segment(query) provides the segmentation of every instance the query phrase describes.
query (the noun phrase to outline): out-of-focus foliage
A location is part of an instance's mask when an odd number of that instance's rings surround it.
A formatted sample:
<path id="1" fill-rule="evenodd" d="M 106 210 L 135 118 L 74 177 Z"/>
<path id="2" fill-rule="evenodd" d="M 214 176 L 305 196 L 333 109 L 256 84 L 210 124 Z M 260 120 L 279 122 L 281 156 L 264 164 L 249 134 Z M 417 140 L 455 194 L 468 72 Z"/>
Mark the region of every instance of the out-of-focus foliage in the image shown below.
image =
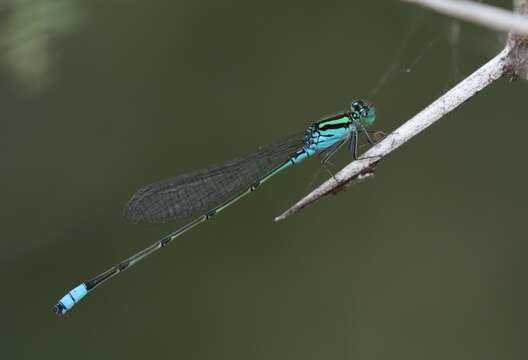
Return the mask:
<path id="1" fill-rule="evenodd" d="M 7 67 L 14 79 L 26 93 L 34 93 L 43 89 L 51 81 L 53 72 L 54 42 L 59 38 L 71 32 L 80 22 L 79 2 L 75 0 L 1 0 L 0 5 L 2 24 L 0 38 L 0 46 L 3 65 Z"/>

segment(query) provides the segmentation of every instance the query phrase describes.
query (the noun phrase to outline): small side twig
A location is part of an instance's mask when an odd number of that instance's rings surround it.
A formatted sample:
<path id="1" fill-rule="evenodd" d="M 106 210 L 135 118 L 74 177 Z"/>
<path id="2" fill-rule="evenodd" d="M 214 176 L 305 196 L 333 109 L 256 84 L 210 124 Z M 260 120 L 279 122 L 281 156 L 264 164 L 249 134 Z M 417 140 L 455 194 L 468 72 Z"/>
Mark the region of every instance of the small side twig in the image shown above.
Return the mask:
<path id="1" fill-rule="evenodd" d="M 300 210 L 327 194 L 331 193 L 336 189 L 355 179 L 386 156 L 455 109 L 483 89 L 507 73 L 518 75 L 527 74 L 528 44 L 527 38 L 517 34 L 510 33 L 509 39 L 504 49 L 497 55 L 473 73 L 382 140 L 367 151 L 357 160 L 350 163 L 333 177 L 325 182 L 283 213 L 275 218 L 275 221 L 279 221 Z M 524 15 L 524 10 L 528 9 L 528 0 L 515 0 L 516 11 Z M 452 3 L 452 0 L 446 0 L 445 3 Z"/>

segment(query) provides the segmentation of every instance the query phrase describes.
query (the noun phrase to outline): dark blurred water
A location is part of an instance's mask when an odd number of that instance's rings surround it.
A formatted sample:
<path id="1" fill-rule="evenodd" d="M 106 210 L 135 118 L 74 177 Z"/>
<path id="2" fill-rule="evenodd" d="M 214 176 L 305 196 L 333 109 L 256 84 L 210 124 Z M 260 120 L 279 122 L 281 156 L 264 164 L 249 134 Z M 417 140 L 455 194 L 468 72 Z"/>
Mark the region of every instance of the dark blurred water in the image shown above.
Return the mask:
<path id="1" fill-rule="evenodd" d="M 48 86 L 32 93 L 24 92 L 4 67 L 0 89 L 3 114 L 0 133 L 3 199 L 0 262 L 2 278 L 2 352 L 6 359 L 182 358 L 199 359 L 525 359 L 527 352 L 524 344 L 526 303 L 525 224 L 528 173 L 525 168 L 526 82 L 501 80 L 392 155 L 378 167 L 376 178 L 321 202 L 286 221 L 274 224 L 271 219 L 327 177 L 316 160 L 284 173 L 229 210 L 94 292 L 62 320 L 50 313 L 53 303 L 73 286 L 144 247 L 181 224 L 146 226 L 125 224 L 121 216 L 123 206 L 138 186 L 238 156 L 297 131 L 327 114 L 345 109 L 353 98 L 368 97 L 379 111 L 375 129 L 391 131 L 497 52 L 501 46 L 501 36 L 473 26 L 458 23 L 399 2 L 334 2 L 155 1 L 79 1 L 82 23 L 50 45 L 54 70 Z M 374 97 L 371 92 L 392 65 L 396 69 Z M 345 151 L 333 160 L 337 169 L 350 158 Z M 509 9 L 509 1 L 494 2 Z"/>

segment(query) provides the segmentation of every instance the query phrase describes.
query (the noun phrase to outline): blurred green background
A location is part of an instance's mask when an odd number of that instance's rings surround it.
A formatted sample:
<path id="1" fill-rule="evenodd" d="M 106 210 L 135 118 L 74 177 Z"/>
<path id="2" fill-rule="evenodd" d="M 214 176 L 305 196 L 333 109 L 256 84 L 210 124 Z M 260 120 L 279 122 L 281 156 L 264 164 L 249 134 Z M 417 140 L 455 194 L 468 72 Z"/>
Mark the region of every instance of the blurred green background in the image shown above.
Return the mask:
<path id="1" fill-rule="evenodd" d="M 526 359 L 526 305 L 526 209 L 528 173 L 525 168 L 526 82 L 500 80 L 382 162 L 374 179 L 326 199 L 283 222 L 275 223 L 271 220 L 328 176 L 316 159 L 281 174 L 252 195 L 91 294 L 63 318 L 54 317 L 50 308 L 66 291 L 185 223 L 151 226 L 126 224 L 121 216 L 124 203 L 141 185 L 243 155 L 261 145 L 303 130 L 312 121 L 347 108 L 353 98 L 366 97 L 375 103 L 379 115 L 374 130 L 393 130 L 498 51 L 504 39 L 500 35 L 395 1 L 258 2 L 236 1 L 2 1 L 1 5 L 2 37 L 0 159 L 2 188 L 0 261 L 2 281 L 0 342 L 4 359 L 109 359 L 113 358 L 264 359 Z M 336 171 L 351 158 L 345 150 L 333 159 Z M 487 2 L 510 9 L 510 1 Z M 372 94 L 382 78 L 388 79 Z"/>

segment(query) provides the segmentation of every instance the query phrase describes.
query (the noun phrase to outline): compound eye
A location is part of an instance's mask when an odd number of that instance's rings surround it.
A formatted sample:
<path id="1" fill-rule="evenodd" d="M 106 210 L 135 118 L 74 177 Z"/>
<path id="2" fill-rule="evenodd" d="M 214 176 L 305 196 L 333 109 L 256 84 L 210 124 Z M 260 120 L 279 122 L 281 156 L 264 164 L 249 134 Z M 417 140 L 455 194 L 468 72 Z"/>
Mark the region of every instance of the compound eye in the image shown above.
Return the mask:
<path id="1" fill-rule="evenodd" d="M 355 111 L 361 111 L 365 106 L 362 100 L 354 100 L 351 105 L 352 109 Z"/>

